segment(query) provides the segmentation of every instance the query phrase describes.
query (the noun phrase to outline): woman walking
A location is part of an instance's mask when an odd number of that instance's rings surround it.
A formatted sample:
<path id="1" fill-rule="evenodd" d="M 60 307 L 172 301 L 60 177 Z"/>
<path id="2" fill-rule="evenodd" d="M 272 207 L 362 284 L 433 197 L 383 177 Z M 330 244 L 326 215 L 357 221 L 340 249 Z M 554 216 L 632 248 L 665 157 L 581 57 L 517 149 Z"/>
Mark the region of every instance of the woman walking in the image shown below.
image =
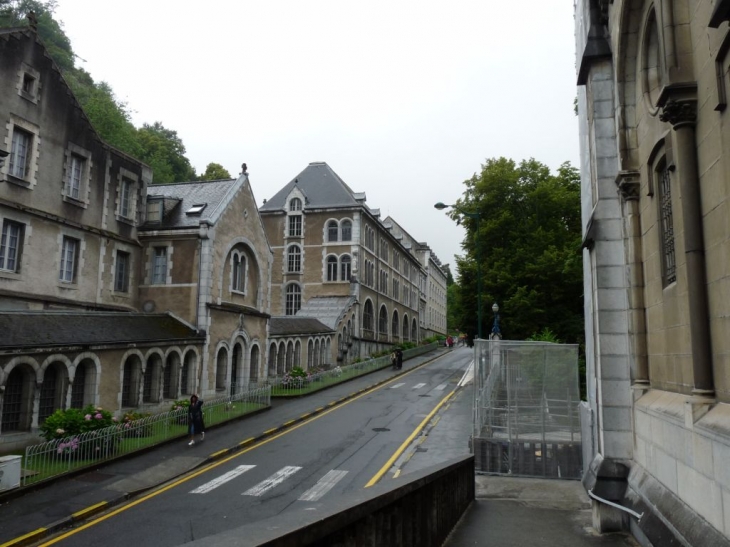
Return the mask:
<path id="1" fill-rule="evenodd" d="M 205 434 L 205 425 L 204 425 L 202 409 L 203 401 L 198 399 L 197 395 L 193 394 L 190 400 L 190 404 L 188 408 L 188 421 L 190 440 L 189 445 L 191 446 L 195 444 L 194 438 L 195 434 L 200 434 L 200 440 L 203 441 Z"/>

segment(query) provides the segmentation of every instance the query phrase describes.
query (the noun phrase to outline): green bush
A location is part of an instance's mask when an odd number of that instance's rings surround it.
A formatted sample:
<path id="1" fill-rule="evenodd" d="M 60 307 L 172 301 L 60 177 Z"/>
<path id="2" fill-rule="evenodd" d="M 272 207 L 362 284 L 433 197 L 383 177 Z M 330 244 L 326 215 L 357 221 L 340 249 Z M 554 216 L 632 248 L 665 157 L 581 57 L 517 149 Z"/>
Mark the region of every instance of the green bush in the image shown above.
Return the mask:
<path id="1" fill-rule="evenodd" d="M 55 439 L 62 439 L 79 435 L 83 433 L 100 429 L 114 425 L 117 421 L 110 412 L 99 407 L 89 405 L 81 409 L 77 409 L 73 408 L 64 410 L 56 410 L 52 415 L 48 417 L 40 427 L 41 435 L 48 441 Z"/>

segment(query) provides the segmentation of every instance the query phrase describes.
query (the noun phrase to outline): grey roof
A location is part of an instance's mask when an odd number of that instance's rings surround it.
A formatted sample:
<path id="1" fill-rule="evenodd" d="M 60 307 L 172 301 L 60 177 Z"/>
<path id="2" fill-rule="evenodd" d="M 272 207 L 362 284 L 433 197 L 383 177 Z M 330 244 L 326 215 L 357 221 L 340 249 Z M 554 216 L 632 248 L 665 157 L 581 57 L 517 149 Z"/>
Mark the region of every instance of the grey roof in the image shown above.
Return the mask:
<path id="1" fill-rule="evenodd" d="M 331 333 L 333 330 L 315 318 L 311 317 L 289 316 L 280 316 L 278 317 L 272 317 L 269 321 L 269 334 L 273 336 L 307 334 Z"/>
<path id="2" fill-rule="evenodd" d="M 169 314 L 152 314 L 101 312 L 46 311 L 0 312 L 0 330 L 3 334 L 0 340 L 0 348 L 36 348 L 53 346 L 119 344 L 180 340 L 198 338 L 204 342 L 204 335 Z"/>
<path id="3" fill-rule="evenodd" d="M 316 296 L 307 300 L 297 313 L 297 316 L 304 316 L 315 317 L 320 321 L 326 325 L 333 331 L 336 327 L 340 319 L 347 309 L 354 301 L 354 296 Z"/>
<path id="4" fill-rule="evenodd" d="M 356 193 L 324 162 L 312 162 L 307 167 L 263 205 L 258 209 L 262 212 L 281 210 L 285 207 L 287 198 L 296 185 L 307 198 L 303 208 L 354 207 L 363 205 L 364 193 Z"/>
<path id="5" fill-rule="evenodd" d="M 224 179 L 224 180 L 178 183 L 170 184 L 153 184 L 148 186 L 148 199 L 156 197 L 164 197 L 163 217 L 160 223 L 154 222 L 147 222 L 139 229 L 143 231 L 164 228 L 181 228 L 196 227 L 203 221 L 212 221 L 229 191 L 236 184 L 238 179 Z M 185 213 L 192 207 L 201 204 L 206 205 L 200 214 L 189 214 Z"/>

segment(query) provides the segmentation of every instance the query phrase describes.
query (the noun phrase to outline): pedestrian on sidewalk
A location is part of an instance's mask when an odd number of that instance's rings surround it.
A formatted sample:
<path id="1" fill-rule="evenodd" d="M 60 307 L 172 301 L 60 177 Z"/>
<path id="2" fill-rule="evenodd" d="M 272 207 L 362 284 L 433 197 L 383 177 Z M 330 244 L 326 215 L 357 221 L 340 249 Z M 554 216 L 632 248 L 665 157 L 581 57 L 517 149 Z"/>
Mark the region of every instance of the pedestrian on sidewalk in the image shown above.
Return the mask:
<path id="1" fill-rule="evenodd" d="M 401 369 L 403 365 L 403 354 L 402 350 L 399 348 L 395 350 L 396 360 L 396 367 L 397 369 Z"/>
<path id="2" fill-rule="evenodd" d="M 190 400 L 190 404 L 188 408 L 188 421 L 190 442 L 188 444 L 191 446 L 195 444 L 194 436 L 199 433 L 200 439 L 202 441 L 205 435 L 205 427 L 203 419 L 203 413 L 202 411 L 203 401 L 199 399 L 197 395 L 193 394 Z"/>

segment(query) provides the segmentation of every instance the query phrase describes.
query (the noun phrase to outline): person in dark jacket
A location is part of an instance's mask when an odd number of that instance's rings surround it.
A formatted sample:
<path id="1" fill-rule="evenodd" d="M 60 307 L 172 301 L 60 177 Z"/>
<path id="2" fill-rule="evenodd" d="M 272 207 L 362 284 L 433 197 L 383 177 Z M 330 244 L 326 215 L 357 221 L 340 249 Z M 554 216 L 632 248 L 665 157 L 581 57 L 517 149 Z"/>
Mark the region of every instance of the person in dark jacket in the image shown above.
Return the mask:
<path id="1" fill-rule="evenodd" d="M 189 445 L 194 445 L 195 441 L 194 438 L 195 434 L 200 434 L 200 440 L 203 441 L 205 434 L 205 427 L 203 419 L 203 413 L 202 411 L 203 401 L 198 398 L 196 394 L 192 394 L 190 401 L 190 404 L 188 408 L 188 416 L 189 436 L 190 440 Z"/>
<path id="2" fill-rule="evenodd" d="M 396 349 L 396 367 L 397 369 L 401 369 L 403 364 L 403 354 L 402 350 L 400 348 Z"/>

